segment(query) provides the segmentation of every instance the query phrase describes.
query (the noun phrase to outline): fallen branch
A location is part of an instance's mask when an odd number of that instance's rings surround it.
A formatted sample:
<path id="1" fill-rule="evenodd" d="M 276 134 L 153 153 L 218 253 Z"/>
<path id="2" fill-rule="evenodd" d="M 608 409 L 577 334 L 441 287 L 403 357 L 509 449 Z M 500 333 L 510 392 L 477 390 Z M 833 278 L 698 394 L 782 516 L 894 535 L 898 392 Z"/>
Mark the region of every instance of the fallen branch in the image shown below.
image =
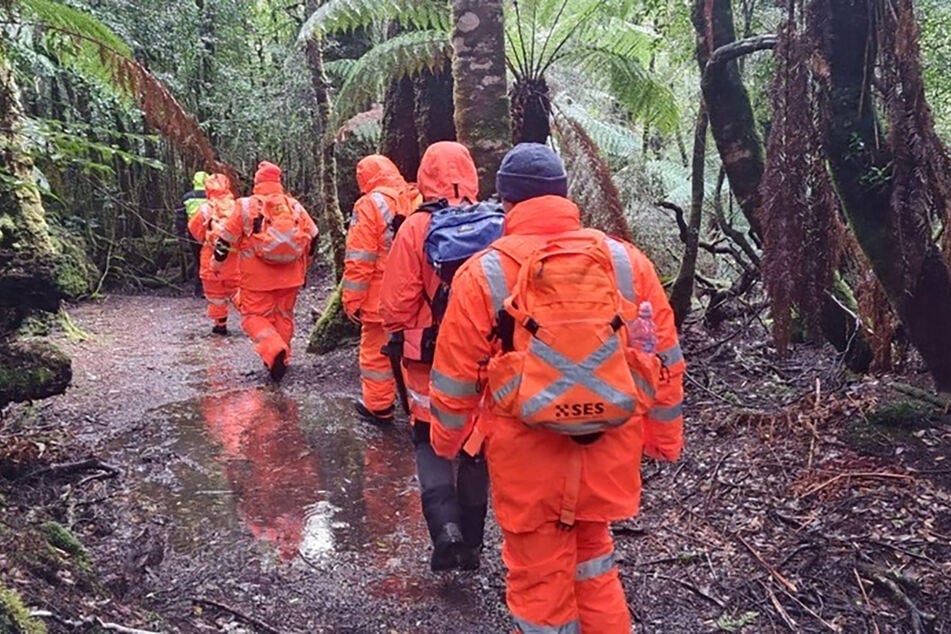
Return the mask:
<path id="1" fill-rule="evenodd" d="M 22 482 L 45 476 L 49 476 L 60 477 L 88 471 L 103 471 L 109 475 L 105 477 L 115 477 L 122 473 L 120 469 L 112 465 L 106 463 L 96 458 L 92 458 L 74 462 L 55 464 L 38 469 L 19 477 L 16 481 Z"/>
<path id="2" fill-rule="evenodd" d="M 158 632 L 128 627 L 114 623 L 103 621 L 100 617 L 94 616 L 84 616 L 77 619 L 70 619 L 56 614 L 47 610 L 31 610 L 29 613 L 31 617 L 51 619 L 61 624 L 71 628 L 80 628 L 85 629 L 91 626 L 104 630 L 118 632 L 121 634 L 161 634 Z"/>
<path id="3" fill-rule="evenodd" d="M 911 599 L 899 585 L 895 580 L 867 565 L 860 564 L 859 567 L 863 574 L 878 584 L 886 588 L 891 595 L 908 609 L 911 619 L 912 631 L 916 634 L 924 634 L 927 630 L 925 626 L 925 621 L 931 622 L 935 620 L 936 616 L 922 611 Z"/>
<path id="4" fill-rule="evenodd" d="M 797 593 L 798 589 L 796 585 L 784 577 L 778 570 L 768 563 L 765 560 L 740 534 L 735 535 L 738 539 L 762 566 L 778 581 L 788 590 L 793 593 Z"/>
<path id="5" fill-rule="evenodd" d="M 767 584 L 760 581 L 760 583 L 766 591 L 773 606 L 789 630 L 793 632 L 797 632 L 800 631 L 798 624 L 788 613 L 779 601 L 772 589 Z"/>
<path id="6" fill-rule="evenodd" d="M 853 567 L 853 572 L 857 581 L 865 605 L 867 609 L 871 609 L 870 601 L 865 589 L 861 578 L 857 570 Z M 880 630 L 875 619 L 873 614 L 872 616 L 872 621 L 874 632 L 874 634 L 880 634 Z"/>
<path id="7" fill-rule="evenodd" d="M 268 634 L 281 634 L 280 631 L 255 617 L 246 614 L 225 604 L 209 599 L 201 597 L 191 597 L 191 602 L 215 608 L 228 613 Z"/>
<path id="8" fill-rule="evenodd" d="M 655 574 L 651 577 L 675 583 L 685 588 L 722 609 L 726 609 L 726 604 L 722 601 L 702 590 L 693 584 L 678 578 Z"/>
<path id="9" fill-rule="evenodd" d="M 848 472 L 841 473 L 826 481 L 812 487 L 804 493 L 796 497 L 800 499 L 808 497 L 829 486 L 843 479 L 852 478 L 882 478 L 891 479 L 914 480 L 914 476 L 907 474 L 898 474 L 886 472 Z"/>

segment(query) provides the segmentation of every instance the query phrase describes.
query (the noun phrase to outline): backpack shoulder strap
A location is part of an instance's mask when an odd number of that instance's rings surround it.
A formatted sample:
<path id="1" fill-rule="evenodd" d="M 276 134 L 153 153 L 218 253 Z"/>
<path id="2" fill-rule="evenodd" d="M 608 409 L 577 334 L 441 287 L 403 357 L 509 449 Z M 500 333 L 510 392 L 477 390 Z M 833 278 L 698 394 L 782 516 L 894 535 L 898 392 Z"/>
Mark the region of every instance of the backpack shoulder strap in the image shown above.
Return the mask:
<path id="1" fill-rule="evenodd" d="M 636 303 L 637 299 L 634 284 L 634 271 L 633 264 L 628 251 L 622 242 L 614 238 L 605 235 L 604 240 L 612 260 L 617 285 L 619 290 L 624 298 L 632 303 Z"/>

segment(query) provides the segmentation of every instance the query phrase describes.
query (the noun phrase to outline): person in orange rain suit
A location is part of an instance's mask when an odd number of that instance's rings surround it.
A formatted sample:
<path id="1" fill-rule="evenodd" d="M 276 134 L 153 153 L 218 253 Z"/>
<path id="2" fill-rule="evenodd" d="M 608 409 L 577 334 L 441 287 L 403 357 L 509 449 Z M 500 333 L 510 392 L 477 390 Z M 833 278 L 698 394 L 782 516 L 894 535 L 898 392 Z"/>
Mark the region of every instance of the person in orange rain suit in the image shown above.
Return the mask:
<path id="1" fill-rule="evenodd" d="M 403 370 L 410 403 L 413 438 L 423 510 L 433 545 L 430 567 L 435 571 L 457 568 L 478 569 L 487 505 L 487 476 L 484 459 L 479 456 L 466 456 L 459 461 L 458 474 L 454 474 L 454 462 L 436 456 L 430 442 L 430 416 L 429 379 L 434 336 L 433 317 L 429 304 L 441 284 L 438 275 L 425 258 L 424 243 L 431 217 L 426 208 L 444 199 L 450 204 L 476 200 L 478 195 L 478 178 L 476 168 L 467 149 L 458 143 L 443 141 L 431 145 L 423 155 L 417 176 L 417 186 L 425 201 L 422 208 L 407 218 L 396 235 L 384 270 L 380 307 L 384 329 L 389 333 L 401 333 L 403 341 Z"/>
<path id="2" fill-rule="evenodd" d="M 230 259 L 217 269 L 211 265 L 213 251 L 221 228 L 233 212 L 235 201 L 230 189 L 230 180 L 223 174 L 215 174 L 205 179 L 205 186 L 207 201 L 202 204 L 196 213 L 189 221 L 188 228 L 191 234 L 202 246 L 200 254 L 200 273 L 205 297 L 208 302 L 207 315 L 215 322 L 211 332 L 220 335 L 227 335 L 227 324 L 229 305 L 233 300 L 238 287 L 239 274 L 237 257 Z"/>
<path id="3" fill-rule="evenodd" d="M 242 315 L 242 327 L 254 343 L 255 349 L 268 368 L 274 381 L 279 382 L 283 377 L 290 359 L 292 338 L 294 333 L 294 309 L 298 293 L 305 281 L 306 272 L 316 249 L 318 229 L 308 213 L 298 201 L 285 193 L 281 183 L 281 169 L 273 164 L 266 161 L 260 163 L 255 176 L 252 196 L 238 199 L 235 211 L 222 228 L 213 256 L 219 267 L 228 258 L 233 246 L 239 253 L 240 282 L 238 308 Z M 293 226 L 277 231 L 267 213 L 272 206 L 285 209 L 294 222 Z M 277 262 L 267 259 L 268 251 L 276 248 L 292 254 L 285 261 Z M 259 246 L 264 239 L 273 239 L 272 243 Z"/>
<path id="4" fill-rule="evenodd" d="M 370 155 L 359 161 L 356 167 L 356 179 L 363 195 L 355 203 L 346 240 L 346 251 L 342 297 L 343 308 L 349 318 L 362 324 L 359 357 L 362 397 L 356 400 L 355 406 L 361 417 L 370 422 L 384 423 L 393 421 L 396 390 L 391 360 L 381 350 L 388 342 L 380 314 L 380 298 L 383 274 L 395 232 L 399 225 L 419 204 L 418 193 L 411 189 L 390 159 L 381 155 Z"/>
<path id="5" fill-rule="evenodd" d="M 641 454 L 670 462 L 678 459 L 682 449 L 682 378 L 685 366 L 670 307 L 651 262 L 635 246 L 610 237 L 604 241 L 617 275 L 620 293 L 632 301 L 649 301 L 653 307 L 658 353 L 666 368 L 649 413 L 608 431 L 586 446 L 570 437 L 495 414 L 492 395 L 484 390 L 486 360 L 502 352 L 494 330 L 501 305 L 515 284 L 520 264 L 493 247 L 469 259 L 456 274 L 436 350 L 432 376 L 433 445 L 439 456 L 454 457 L 473 432 L 484 439 L 495 513 L 503 533 L 503 559 L 507 569 L 507 603 L 520 631 L 528 633 L 577 632 L 607 634 L 630 632 L 630 615 L 616 567 L 609 522 L 634 516 L 639 510 Z M 507 214 L 504 236 L 494 244 L 528 253 L 565 232 L 581 229 L 580 210 L 567 197 L 567 181 L 562 162 L 552 150 L 539 144 L 520 144 L 505 156 L 497 176 L 497 188 Z M 576 477 L 565 471 L 573 460 L 579 466 Z M 477 424 L 471 414 L 480 411 Z"/>

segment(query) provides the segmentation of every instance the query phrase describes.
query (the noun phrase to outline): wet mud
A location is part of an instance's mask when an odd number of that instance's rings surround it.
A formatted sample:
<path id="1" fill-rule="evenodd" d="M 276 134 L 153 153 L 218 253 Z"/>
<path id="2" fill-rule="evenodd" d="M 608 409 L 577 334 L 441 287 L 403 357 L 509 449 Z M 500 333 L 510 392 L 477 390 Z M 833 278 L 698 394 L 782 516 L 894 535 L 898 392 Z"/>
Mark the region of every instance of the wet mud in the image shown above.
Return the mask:
<path id="1" fill-rule="evenodd" d="M 206 619 L 195 600 L 211 599 L 258 618 L 281 632 L 483 632 L 507 630 L 500 562 L 493 546 L 488 547 L 482 572 L 433 574 L 428 570 L 429 542 L 421 512 L 410 438 L 406 420 L 381 429 L 358 420 L 351 405 L 358 383 L 355 354 L 346 350 L 317 359 L 303 352 L 311 304 L 319 304 L 317 295 L 309 292 L 298 305 L 298 331 L 290 371 L 281 386 L 272 385 L 232 314 L 229 337 L 214 337 L 202 314 L 203 302 L 186 298 L 111 297 L 103 302 L 73 307 L 72 319 L 91 336 L 84 342 L 64 342 L 73 355 L 76 381 L 66 396 L 40 405 L 42 418 L 59 421 L 107 462 L 123 468 L 119 490 L 108 493 L 115 510 L 105 534 L 89 545 L 104 580 L 123 600 L 141 602 L 164 618 L 171 631 L 198 631 Z"/>

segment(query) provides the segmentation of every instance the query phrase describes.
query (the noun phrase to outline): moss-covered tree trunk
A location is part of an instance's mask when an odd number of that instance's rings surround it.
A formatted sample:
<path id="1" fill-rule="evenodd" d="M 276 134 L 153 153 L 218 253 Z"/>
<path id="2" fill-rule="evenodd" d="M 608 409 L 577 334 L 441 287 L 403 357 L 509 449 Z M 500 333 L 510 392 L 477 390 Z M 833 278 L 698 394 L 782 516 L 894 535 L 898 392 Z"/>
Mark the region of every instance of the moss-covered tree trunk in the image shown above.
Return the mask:
<path id="1" fill-rule="evenodd" d="M 321 38 L 312 38 L 306 44 L 306 55 L 315 98 L 316 108 L 314 155 L 320 177 L 321 200 L 323 205 L 322 222 L 329 238 L 332 254 L 335 279 L 342 279 L 345 254 L 345 221 L 339 205 L 336 180 L 337 174 L 334 137 L 328 129 L 332 107 L 329 82 L 324 72 L 323 57 L 323 44 Z"/>
<path id="2" fill-rule="evenodd" d="M 421 155 L 416 124 L 415 111 L 416 93 L 413 79 L 408 76 L 390 82 L 385 93 L 380 149 L 380 153 L 391 159 L 405 178 L 410 181 L 414 180 L 418 169 Z"/>
<path id="3" fill-rule="evenodd" d="M 415 93 L 415 117 L 418 145 L 421 152 L 431 144 L 440 141 L 456 141 L 456 132 L 454 118 L 452 64 L 448 61 L 436 73 L 425 70 L 414 79 Z M 415 180 L 415 173 L 403 175 L 409 180 Z"/>
<path id="4" fill-rule="evenodd" d="M 951 281 L 951 271 L 930 233 L 928 224 L 902 215 L 893 205 L 894 185 L 893 148 L 883 142 L 873 107 L 871 65 L 876 56 L 875 41 L 869 27 L 875 23 L 875 9 L 873 0 L 838 0 L 827 6 L 822 32 L 821 51 L 829 66 L 831 91 L 829 103 L 832 117 L 827 133 L 827 149 L 833 176 L 853 230 L 911 340 L 923 358 L 939 390 L 951 391 Z M 904 95 L 905 100 L 919 95 Z"/>
<path id="5" fill-rule="evenodd" d="M 47 225 L 40 195 L 33 177 L 33 164 L 29 154 L 24 151 L 21 131 L 23 123 L 19 92 L 5 51 L 0 47 L 0 168 L 3 178 L 0 184 L 0 407 L 12 401 L 40 398 L 63 392 L 71 379 L 70 360 L 48 346 L 14 341 L 12 335 L 23 319 L 34 310 L 57 311 L 63 293 L 57 280 L 59 272 L 59 257 Z"/>
<path id="6" fill-rule="evenodd" d="M 495 175 L 502 158 L 509 147 L 511 132 L 506 76 L 503 13 L 503 0 L 452 0 L 453 34 L 452 32 L 455 124 L 458 141 L 469 148 L 478 169 L 480 178 L 480 196 L 485 197 L 495 191 Z"/>
<path id="7" fill-rule="evenodd" d="M 741 77 L 738 62 L 734 59 L 708 67 L 708 63 L 715 50 L 737 41 L 731 0 L 694 0 L 692 18 L 697 38 L 697 57 L 702 77 L 701 87 L 708 110 L 711 134 L 715 140 L 730 186 L 750 227 L 750 233 L 756 242 L 761 240 L 762 230 L 759 214 L 761 207 L 760 188 L 765 170 L 765 160 L 763 142 L 757 130 L 751 102 Z M 829 291 L 836 297 L 826 299 L 822 307 L 821 324 L 824 337 L 844 354 L 847 366 L 854 371 L 863 372 L 868 370 L 874 355 L 853 315 L 856 309 L 853 296 L 844 280 Z"/>

